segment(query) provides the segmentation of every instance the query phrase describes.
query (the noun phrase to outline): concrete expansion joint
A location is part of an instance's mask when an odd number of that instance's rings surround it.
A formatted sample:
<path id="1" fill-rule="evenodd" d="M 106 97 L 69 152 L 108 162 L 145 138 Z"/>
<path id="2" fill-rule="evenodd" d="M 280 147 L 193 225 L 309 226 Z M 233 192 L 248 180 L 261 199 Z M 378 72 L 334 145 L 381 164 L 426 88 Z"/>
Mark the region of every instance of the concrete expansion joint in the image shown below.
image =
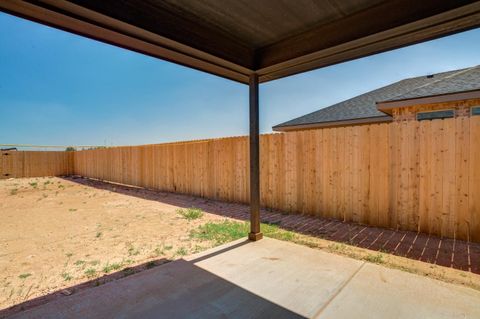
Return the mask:
<path id="1" fill-rule="evenodd" d="M 321 314 L 330 304 L 340 293 L 351 281 L 360 271 L 364 266 L 367 263 L 364 261 L 352 275 L 340 286 L 337 290 L 328 300 L 317 312 L 312 318 L 318 318 Z"/>

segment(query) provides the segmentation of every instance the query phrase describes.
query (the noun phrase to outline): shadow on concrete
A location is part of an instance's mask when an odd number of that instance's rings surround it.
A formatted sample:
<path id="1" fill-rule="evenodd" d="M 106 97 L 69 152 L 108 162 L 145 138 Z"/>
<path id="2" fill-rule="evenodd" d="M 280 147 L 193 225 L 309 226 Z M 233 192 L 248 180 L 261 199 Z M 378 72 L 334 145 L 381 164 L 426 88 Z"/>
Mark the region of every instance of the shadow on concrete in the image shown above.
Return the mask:
<path id="1" fill-rule="evenodd" d="M 304 215 L 287 215 L 277 211 L 261 210 L 261 222 L 275 224 L 281 228 L 337 242 L 356 246 L 425 262 L 480 274 L 480 243 L 474 243 L 446 238 L 442 238 L 421 233 L 375 227 Z M 243 204 L 235 203 L 229 203 L 174 193 L 163 192 L 136 187 L 116 184 L 92 179 L 73 177 L 64 178 L 83 185 L 127 195 L 160 202 L 181 207 L 195 207 L 200 208 L 206 212 L 240 220 L 249 220 L 249 207 Z"/>
<path id="2" fill-rule="evenodd" d="M 74 293 L 68 296 L 63 295 L 61 291 L 20 304 L 4 310 L 0 311 L 0 317 L 11 316 L 13 318 L 165 318 L 305 318 L 300 315 L 238 286 L 218 276 L 195 265 L 199 261 L 205 260 L 249 243 L 245 241 L 213 252 L 207 255 L 201 255 L 193 260 L 187 260 L 181 259 L 167 263 L 163 260 L 156 261 L 161 267 L 149 267 L 147 263 L 139 266 L 127 276 L 125 270 L 66 289 Z"/>

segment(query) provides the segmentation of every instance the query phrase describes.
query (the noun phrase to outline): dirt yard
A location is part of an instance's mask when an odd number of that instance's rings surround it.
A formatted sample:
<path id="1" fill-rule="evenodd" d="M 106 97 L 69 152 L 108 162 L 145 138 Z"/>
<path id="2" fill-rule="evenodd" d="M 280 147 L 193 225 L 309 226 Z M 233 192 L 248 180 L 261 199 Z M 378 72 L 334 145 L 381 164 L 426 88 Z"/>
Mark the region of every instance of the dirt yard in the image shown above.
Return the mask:
<path id="1" fill-rule="evenodd" d="M 145 199 L 140 196 L 128 196 L 116 191 L 116 185 L 107 184 L 103 189 L 83 185 L 74 179 L 52 178 L 35 178 L 0 180 L 0 309 L 60 290 L 65 294 L 71 293 L 68 288 L 87 281 L 95 282 L 95 279 L 129 267 L 124 275 L 130 270 L 135 272 L 135 266 L 142 264 L 147 268 L 207 248 L 208 243 L 198 241 L 189 237 L 190 231 L 207 222 L 226 219 L 223 217 L 206 213 L 200 218 L 188 220 L 178 212 L 179 207 L 157 201 Z"/>

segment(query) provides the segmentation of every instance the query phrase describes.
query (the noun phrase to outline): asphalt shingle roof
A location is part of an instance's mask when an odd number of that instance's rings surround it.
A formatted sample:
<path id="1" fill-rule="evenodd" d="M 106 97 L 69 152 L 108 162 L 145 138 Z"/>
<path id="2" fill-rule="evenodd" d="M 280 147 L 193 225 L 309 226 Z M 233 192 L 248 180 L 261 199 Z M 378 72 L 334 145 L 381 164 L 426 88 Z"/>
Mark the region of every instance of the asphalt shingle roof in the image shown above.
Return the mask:
<path id="1" fill-rule="evenodd" d="M 363 94 L 330 106 L 294 119 L 274 126 L 276 128 L 299 125 L 372 118 L 387 117 L 387 115 L 377 109 L 376 102 L 399 100 L 445 94 L 467 91 L 476 90 L 480 89 L 480 66 L 474 67 L 435 74 L 405 79 L 386 86 Z"/>

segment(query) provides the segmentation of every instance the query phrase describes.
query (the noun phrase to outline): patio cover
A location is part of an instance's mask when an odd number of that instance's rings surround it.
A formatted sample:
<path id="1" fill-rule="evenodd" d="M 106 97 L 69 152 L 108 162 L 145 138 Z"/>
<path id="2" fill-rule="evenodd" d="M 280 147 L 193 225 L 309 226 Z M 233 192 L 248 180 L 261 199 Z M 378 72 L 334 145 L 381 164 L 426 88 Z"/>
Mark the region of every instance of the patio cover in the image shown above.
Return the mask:
<path id="1" fill-rule="evenodd" d="M 40 0 L 36 1 L 0 0 L 0 10 L 35 21 L 94 39 L 210 73 L 250 85 L 250 182 L 252 221 L 251 239 L 262 238 L 259 229 L 259 174 L 258 83 L 265 82 L 287 76 L 428 40 L 480 26 L 480 1 L 452 0 L 280 0 L 132 0 Z"/>
<path id="2" fill-rule="evenodd" d="M 392 0 L 388 1 L 374 0 L 206 0 L 199 1 L 185 0 L 45 0 L 35 1 L 1 0 L 0 9 L 6 12 L 92 38 L 248 84 L 250 74 L 254 71 L 263 82 L 431 39 L 476 27 L 480 24 L 480 2 L 461 0 Z"/>

